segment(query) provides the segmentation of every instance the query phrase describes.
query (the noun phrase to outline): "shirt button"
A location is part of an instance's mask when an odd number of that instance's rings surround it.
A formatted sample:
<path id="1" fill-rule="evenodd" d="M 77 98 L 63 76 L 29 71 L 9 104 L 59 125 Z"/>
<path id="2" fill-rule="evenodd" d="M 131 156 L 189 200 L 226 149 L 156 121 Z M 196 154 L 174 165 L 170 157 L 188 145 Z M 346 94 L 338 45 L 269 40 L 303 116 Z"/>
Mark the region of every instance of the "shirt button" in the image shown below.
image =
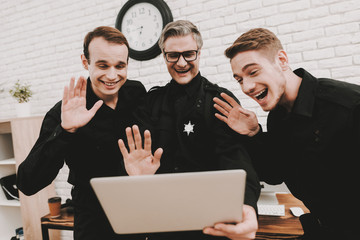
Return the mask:
<path id="1" fill-rule="evenodd" d="M 176 172 L 180 171 L 179 170 L 179 167 L 175 167 L 174 170 Z"/>

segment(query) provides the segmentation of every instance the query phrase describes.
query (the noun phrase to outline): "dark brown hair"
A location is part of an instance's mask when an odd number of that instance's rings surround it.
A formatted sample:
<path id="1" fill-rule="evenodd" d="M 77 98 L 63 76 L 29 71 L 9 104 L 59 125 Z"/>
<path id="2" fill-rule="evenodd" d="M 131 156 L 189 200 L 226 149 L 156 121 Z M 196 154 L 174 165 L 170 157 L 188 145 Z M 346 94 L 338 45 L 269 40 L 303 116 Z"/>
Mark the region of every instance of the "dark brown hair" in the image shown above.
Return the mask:
<path id="1" fill-rule="evenodd" d="M 83 52 L 88 62 L 90 63 L 89 48 L 90 43 L 94 38 L 99 37 L 103 37 L 106 41 L 117 44 L 125 44 L 129 50 L 129 45 L 127 40 L 125 36 L 117 29 L 112 27 L 105 26 L 101 26 L 96 28 L 92 31 L 87 34 L 84 39 L 83 50 Z"/>
<path id="2" fill-rule="evenodd" d="M 267 51 L 271 55 L 275 55 L 278 51 L 284 49 L 280 41 L 273 32 L 263 28 L 256 28 L 250 30 L 239 37 L 235 41 L 230 47 L 225 50 L 225 56 L 231 59 L 235 57 L 238 53 L 250 50 L 263 50 Z"/>

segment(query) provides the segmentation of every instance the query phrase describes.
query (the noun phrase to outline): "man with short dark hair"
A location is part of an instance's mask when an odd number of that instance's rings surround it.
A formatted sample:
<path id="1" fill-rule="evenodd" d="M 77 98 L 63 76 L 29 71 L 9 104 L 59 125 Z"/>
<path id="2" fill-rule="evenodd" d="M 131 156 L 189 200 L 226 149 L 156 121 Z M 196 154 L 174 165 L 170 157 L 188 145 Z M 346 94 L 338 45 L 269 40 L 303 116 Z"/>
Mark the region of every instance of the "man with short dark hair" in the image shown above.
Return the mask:
<path id="1" fill-rule="evenodd" d="M 74 239 L 94 240 L 105 239 L 118 239 L 114 233 L 89 183 L 90 179 L 96 177 L 126 175 L 121 155 L 117 143 L 118 138 L 123 138 L 125 127 L 132 124 L 132 110 L 137 106 L 137 102 L 146 92 L 144 86 L 138 81 L 127 80 L 128 57 L 129 47 L 127 40 L 119 30 L 111 27 L 99 27 L 87 34 L 84 40 L 84 53 L 81 57 L 84 68 L 89 71 L 89 79 L 80 77 L 75 86 L 75 78 L 71 79 L 69 87 L 65 87 L 62 101 L 58 102 L 45 116 L 38 139 L 28 156 L 18 168 L 17 181 L 18 188 L 26 195 L 34 194 L 51 183 L 55 178 L 65 162 L 70 170 L 68 182 L 74 186 L 71 193 L 74 206 Z M 121 239 L 130 239 L 123 235 Z"/>
<path id="2" fill-rule="evenodd" d="M 249 31 L 240 36 L 225 52 L 230 61 L 234 77 L 239 83 L 243 92 L 259 104 L 264 111 L 269 111 L 267 122 L 267 132 L 262 132 L 254 113 L 241 107 L 236 101 L 226 94 L 220 94 L 227 102 L 214 98 L 216 108 L 222 113 L 215 115 L 238 133 L 250 136 L 249 151 L 260 179 L 272 184 L 278 184 L 285 182 L 293 195 L 302 201 L 311 213 L 300 217 L 305 233 L 304 239 L 318 240 L 325 239 L 358 239 L 356 231 L 359 221 L 354 221 L 358 215 L 357 201 L 355 202 L 358 185 L 357 172 L 358 149 L 360 145 L 360 86 L 335 80 L 323 78 L 317 78 L 301 68 L 294 71 L 290 69 L 287 55 L 277 37 L 270 30 L 258 28 Z"/>

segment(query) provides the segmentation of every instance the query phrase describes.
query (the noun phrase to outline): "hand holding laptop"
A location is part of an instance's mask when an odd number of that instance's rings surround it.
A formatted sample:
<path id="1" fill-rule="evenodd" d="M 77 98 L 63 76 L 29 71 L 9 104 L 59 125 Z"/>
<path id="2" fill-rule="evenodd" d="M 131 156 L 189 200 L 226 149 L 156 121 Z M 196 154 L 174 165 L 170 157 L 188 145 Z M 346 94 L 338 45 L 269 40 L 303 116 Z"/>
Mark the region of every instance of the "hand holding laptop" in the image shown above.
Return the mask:
<path id="1" fill-rule="evenodd" d="M 153 156 L 151 150 L 151 134 L 147 129 L 144 133 L 144 148 L 142 145 L 142 138 L 138 126 L 134 125 L 131 129 L 129 126 L 126 130 L 127 139 L 129 148 L 129 153 L 124 143 L 121 139 L 118 142 L 120 150 L 123 156 L 125 168 L 129 176 L 140 175 L 145 175 L 154 174 L 160 166 L 160 161 L 163 151 L 161 148 L 157 148 Z"/>
<path id="2" fill-rule="evenodd" d="M 203 233 L 216 236 L 224 236 L 230 239 L 234 240 L 251 239 L 255 239 L 256 236 L 256 232 L 258 228 L 256 213 L 253 207 L 247 205 L 243 205 L 243 221 L 234 225 L 233 224 L 217 223 L 212 227 L 208 227 L 203 230 Z"/>
<path id="3" fill-rule="evenodd" d="M 134 125 L 131 129 L 129 126 L 126 130 L 127 139 L 130 151 L 127 150 L 124 143 L 121 139 L 118 142 L 120 150 L 123 156 L 126 170 L 129 176 L 140 175 L 149 175 L 154 174 L 160 166 L 160 160 L 163 152 L 162 148 L 158 148 L 153 155 L 151 151 L 151 134 L 147 129 L 144 133 L 144 146 L 142 146 L 142 138 L 138 126 Z M 256 213 L 253 207 L 247 205 L 243 205 L 242 212 L 242 221 L 235 224 L 221 223 L 217 223 L 213 226 L 204 228 L 202 233 L 215 236 L 224 236 L 230 239 L 236 240 L 249 239 L 254 239 L 258 228 Z"/>

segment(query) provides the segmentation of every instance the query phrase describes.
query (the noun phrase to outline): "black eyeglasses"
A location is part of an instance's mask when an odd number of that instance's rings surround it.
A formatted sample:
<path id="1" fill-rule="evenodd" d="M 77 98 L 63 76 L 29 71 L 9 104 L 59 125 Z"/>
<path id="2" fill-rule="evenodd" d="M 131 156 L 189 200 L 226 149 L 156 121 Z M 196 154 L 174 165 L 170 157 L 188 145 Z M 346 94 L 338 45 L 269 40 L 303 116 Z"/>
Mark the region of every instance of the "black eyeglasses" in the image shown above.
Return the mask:
<path id="1" fill-rule="evenodd" d="M 196 60 L 197 58 L 198 50 L 188 50 L 190 51 L 178 52 L 164 52 L 166 60 L 171 63 L 175 63 L 179 60 L 180 56 L 184 56 L 183 57 L 186 62 L 190 62 Z"/>

